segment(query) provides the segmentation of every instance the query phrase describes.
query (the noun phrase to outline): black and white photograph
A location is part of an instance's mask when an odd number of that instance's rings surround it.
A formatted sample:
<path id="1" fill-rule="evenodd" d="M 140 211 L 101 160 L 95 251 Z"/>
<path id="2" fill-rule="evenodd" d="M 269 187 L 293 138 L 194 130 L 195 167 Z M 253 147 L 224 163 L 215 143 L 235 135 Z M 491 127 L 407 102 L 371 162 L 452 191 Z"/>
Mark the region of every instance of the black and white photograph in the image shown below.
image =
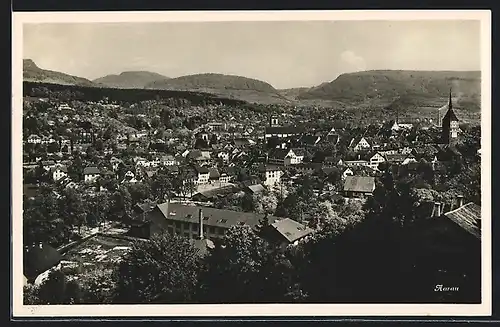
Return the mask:
<path id="1" fill-rule="evenodd" d="M 13 277 L 12 286 L 14 316 L 188 316 L 468 315 L 491 314 L 491 188 L 490 184 L 491 92 L 490 15 L 488 11 L 380 11 L 344 12 L 189 12 L 13 13 L 12 201 Z"/>

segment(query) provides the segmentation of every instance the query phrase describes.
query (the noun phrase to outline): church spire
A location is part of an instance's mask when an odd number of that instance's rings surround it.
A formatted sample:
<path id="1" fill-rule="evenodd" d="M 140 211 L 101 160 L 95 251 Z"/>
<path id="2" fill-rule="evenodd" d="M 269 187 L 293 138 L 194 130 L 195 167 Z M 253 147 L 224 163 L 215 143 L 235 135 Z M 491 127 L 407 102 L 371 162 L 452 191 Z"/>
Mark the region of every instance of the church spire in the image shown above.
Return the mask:
<path id="1" fill-rule="evenodd" d="M 449 102 L 448 107 L 450 111 L 452 108 L 452 90 L 450 87 L 449 98 Z"/>

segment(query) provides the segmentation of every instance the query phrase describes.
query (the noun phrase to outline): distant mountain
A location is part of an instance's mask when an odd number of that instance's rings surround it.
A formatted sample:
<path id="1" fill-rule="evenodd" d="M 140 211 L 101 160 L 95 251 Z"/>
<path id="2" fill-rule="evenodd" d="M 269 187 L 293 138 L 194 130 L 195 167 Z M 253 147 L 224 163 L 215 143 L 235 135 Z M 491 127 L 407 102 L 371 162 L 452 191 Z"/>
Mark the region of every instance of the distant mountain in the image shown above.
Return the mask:
<path id="1" fill-rule="evenodd" d="M 290 101 L 283 97 L 273 86 L 268 83 L 258 80 L 240 76 L 211 73 L 188 75 L 175 78 L 154 81 L 148 84 L 145 88 L 152 89 L 189 91 L 210 93 L 230 98 L 242 100 L 249 102 L 260 103 L 286 103 Z"/>
<path id="2" fill-rule="evenodd" d="M 121 73 L 117 75 L 112 74 L 93 80 L 94 83 L 107 87 L 128 89 L 129 88 L 143 88 L 147 85 L 156 81 L 161 80 L 168 80 L 169 78 L 163 75 L 157 73 L 146 71 L 127 71 Z"/>
<path id="3" fill-rule="evenodd" d="M 321 100 L 338 101 L 349 104 L 370 103 L 389 108 L 404 107 L 409 105 L 414 106 L 429 106 L 433 107 L 442 105 L 447 98 L 451 87 L 455 101 L 466 104 L 475 104 L 476 108 L 480 103 L 481 79 L 480 71 L 408 71 L 386 70 L 375 70 L 343 74 L 329 83 L 324 83 L 317 87 L 312 88 L 300 93 L 297 98 L 301 100 Z"/>
<path id="4" fill-rule="evenodd" d="M 23 59 L 23 81 L 54 84 L 67 85 L 90 86 L 94 86 L 94 83 L 87 79 L 55 71 L 47 70 L 39 68 L 32 59 Z"/>

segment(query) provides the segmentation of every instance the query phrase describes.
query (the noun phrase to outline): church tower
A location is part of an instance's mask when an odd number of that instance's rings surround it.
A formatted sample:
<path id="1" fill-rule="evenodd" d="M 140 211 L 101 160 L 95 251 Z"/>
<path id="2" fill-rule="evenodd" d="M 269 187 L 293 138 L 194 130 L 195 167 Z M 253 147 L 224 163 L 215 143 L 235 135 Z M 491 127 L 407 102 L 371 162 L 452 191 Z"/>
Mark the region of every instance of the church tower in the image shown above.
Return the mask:
<path id="1" fill-rule="evenodd" d="M 443 144 L 454 145 L 458 141 L 459 127 L 459 121 L 455 114 L 453 110 L 452 104 L 451 89 L 450 90 L 448 108 L 448 110 L 442 120 L 442 135 L 441 139 Z"/>

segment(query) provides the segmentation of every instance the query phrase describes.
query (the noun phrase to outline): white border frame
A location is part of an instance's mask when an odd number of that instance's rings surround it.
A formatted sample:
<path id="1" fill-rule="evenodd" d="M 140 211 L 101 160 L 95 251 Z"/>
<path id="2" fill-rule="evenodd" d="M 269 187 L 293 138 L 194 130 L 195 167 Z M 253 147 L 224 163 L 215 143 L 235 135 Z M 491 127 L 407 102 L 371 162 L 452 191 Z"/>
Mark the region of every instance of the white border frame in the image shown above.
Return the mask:
<path id="1" fill-rule="evenodd" d="M 12 18 L 12 80 L 13 84 L 12 135 L 12 236 L 13 251 L 12 255 L 13 277 L 12 281 L 13 317 L 90 317 L 94 316 L 107 317 L 119 316 L 138 317 L 187 317 L 286 316 L 472 316 L 484 316 L 491 315 L 492 306 L 491 229 L 491 48 L 491 12 L 486 10 L 382 10 L 350 11 L 254 11 L 127 12 L 15 12 Z M 481 174 L 482 196 L 482 303 L 469 305 L 437 304 L 269 304 L 184 305 L 93 305 L 23 306 L 22 239 L 22 127 L 22 83 L 23 23 L 44 23 L 151 22 L 246 21 L 299 21 L 303 20 L 479 20 L 481 24 L 481 109 L 482 136 L 481 141 L 482 170 Z"/>

